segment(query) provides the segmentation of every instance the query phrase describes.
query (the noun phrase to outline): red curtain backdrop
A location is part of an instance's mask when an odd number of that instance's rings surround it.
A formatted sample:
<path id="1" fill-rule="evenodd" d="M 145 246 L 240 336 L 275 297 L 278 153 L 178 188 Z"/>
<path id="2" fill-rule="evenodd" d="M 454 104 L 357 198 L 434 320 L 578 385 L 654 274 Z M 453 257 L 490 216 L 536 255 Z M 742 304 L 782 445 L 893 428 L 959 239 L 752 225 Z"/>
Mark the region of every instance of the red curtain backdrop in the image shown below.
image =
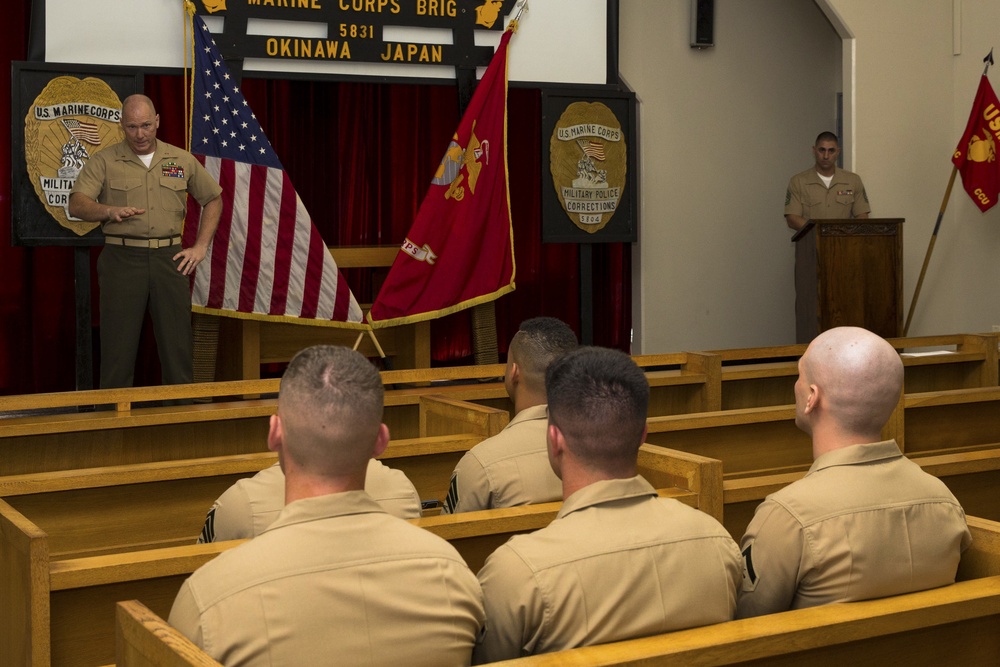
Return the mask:
<path id="1" fill-rule="evenodd" d="M 329 245 L 397 245 L 404 239 L 435 169 L 458 123 L 456 89 L 452 86 L 262 80 L 244 79 L 243 91 L 316 223 Z M 0 313 L 0 394 L 73 390 L 75 366 L 73 252 L 70 248 L 11 248 L 10 136 L 4 136 L 0 178 Z M 579 332 L 578 250 L 574 244 L 541 244 L 541 174 L 540 93 L 536 89 L 509 89 L 508 148 L 517 291 L 496 301 L 497 338 L 502 355 L 521 320 L 538 315 L 558 316 Z M 596 245 L 594 256 L 595 343 L 629 351 L 631 329 L 631 256 L 628 244 Z M 156 102 L 161 119 L 159 138 L 185 146 L 183 87 L 181 76 L 146 76 L 146 91 Z M 432 322 L 432 358 L 435 364 L 472 363 L 471 317 L 467 311 Z M 28 9 L 11 9 L 1 32 L 7 61 L 26 57 Z M 136 384 L 156 384 L 160 380 L 155 345 L 147 329 L 141 349 Z M 344 273 L 360 302 L 371 303 L 376 286 L 369 271 L 351 270 Z M 10 119 L 13 131 L 22 131 L 20 119 Z M 97 338 L 97 300 L 94 294 L 94 325 Z M 10 80 L 0 83 L 10 90 Z M 0 114 L 10 115 L 9 105 Z"/>

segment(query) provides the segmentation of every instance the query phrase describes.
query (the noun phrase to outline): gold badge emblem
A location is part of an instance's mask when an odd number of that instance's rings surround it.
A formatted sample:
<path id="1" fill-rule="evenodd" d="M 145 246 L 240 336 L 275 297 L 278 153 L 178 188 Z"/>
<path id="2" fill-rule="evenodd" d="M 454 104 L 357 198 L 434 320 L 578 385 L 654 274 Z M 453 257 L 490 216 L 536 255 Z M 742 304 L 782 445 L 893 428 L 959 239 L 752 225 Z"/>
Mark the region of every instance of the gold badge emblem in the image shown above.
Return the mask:
<path id="1" fill-rule="evenodd" d="M 37 195 L 47 210 L 60 225 L 81 236 L 98 227 L 100 223 L 83 222 L 69 216 L 68 209 L 69 194 L 84 164 L 99 150 L 124 139 L 120 124 L 121 103 L 116 93 L 102 80 L 89 77 L 83 80 L 68 76 L 61 76 L 50 81 L 31 105 L 25 118 L 25 156 L 28 174 Z"/>
<path id="2" fill-rule="evenodd" d="M 566 108 L 557 122 L 550 140 L 550 169 L 559 200 L 564 210 L 577 227 L 589 233 L 595 233 L 607 225 L 616 211 L 624 189 L 627 169 L 627 149 L 621 124 L 611 110 L 602 103 L 575 102 Z"/>
<path id="3" fill-rule="evenodd" d="M 203 0 L 203 3 L 207 12 L 212 13 L 226 10 L 226 0 Z"/>
<path id="4" fill-rule="evenodd" d="M 981 139 L 978 135 L 974 134 L 970 139 L 968 147 L 968 159 L 975 162 L 993 162 L 996 158 L 996 149 L 994 140 L 992 134 L 988 132 L 983 132 L 985 139 Z"/>
<path id="5" fill-rule="evenodd" d="M 502 0 L 487 0 L 475 8 L 476 16 L 476 24 L 481 25 L 487 28 L 491 28 L 499 16 L 503 4 Z"/>

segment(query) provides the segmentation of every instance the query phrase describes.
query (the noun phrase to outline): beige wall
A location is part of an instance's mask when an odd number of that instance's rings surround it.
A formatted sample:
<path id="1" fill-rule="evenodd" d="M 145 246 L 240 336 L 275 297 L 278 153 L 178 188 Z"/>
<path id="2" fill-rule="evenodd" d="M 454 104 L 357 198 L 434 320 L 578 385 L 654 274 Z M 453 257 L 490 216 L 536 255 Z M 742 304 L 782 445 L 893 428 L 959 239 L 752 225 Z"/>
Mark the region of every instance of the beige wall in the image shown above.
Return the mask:
<path id="1" fill-rule="evenodd" d="M 794 340 L 792 248 L 781 214 L 787 177 L 811 164 L 809 148 L 817 131 L 833 127 L 835 92 L 846 93 L 846 165 L 863 175 L 876 215 L 905 218 L 904 301 L 909 304 L 950 171 L 950 156 L 963 130 L 981 70 L 980 59 L 991 47 L 989 26 L 1000 25 L 1000 4 L 990 0 L 816 0 L 716 0 L 716 47 L 700 51 L 688 47 L 689 1 L 625 0 L 620 3 L 620 72 L 639 97 L 640 137 L 640 244 L 634 253 L 635 351 L 644 353 L 788 343 Z M 1000 209 L 981 215 L 956 183 L 911 329 L 910 335 L 985 330 L 1000 322 L 998 249 L 1000 245 Z M 961 14 L 960 55 L 953 55 L 953 3 Z"/>

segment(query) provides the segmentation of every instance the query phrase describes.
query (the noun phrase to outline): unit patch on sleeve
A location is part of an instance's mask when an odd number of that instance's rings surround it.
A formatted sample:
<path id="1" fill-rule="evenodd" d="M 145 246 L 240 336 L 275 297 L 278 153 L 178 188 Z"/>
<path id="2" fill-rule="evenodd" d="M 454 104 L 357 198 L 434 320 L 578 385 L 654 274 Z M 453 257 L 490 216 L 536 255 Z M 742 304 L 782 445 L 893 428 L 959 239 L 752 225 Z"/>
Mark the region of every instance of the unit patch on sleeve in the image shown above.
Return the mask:
<path id="1" fill-rule="evenodd" d="M 754 591 L 759 580 L 754 568 L 752 558 L 752 551 L 753 541 L 742 550 L 743 562 L 743 579 L 742 590 L 746 592 Z"/>

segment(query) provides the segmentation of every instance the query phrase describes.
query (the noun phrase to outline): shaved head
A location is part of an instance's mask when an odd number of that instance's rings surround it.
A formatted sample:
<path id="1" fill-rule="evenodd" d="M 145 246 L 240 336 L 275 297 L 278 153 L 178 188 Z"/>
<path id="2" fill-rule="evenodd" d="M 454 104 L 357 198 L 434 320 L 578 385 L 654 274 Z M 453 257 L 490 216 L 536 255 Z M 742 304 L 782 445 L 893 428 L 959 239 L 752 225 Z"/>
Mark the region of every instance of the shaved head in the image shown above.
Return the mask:
<path id="1" fill-rule="evenodd" d="M 127 97 L 123 103 L 121 122 L 121 126 L 124 132 L 126 141 L 136 155 L 147 155 L 153 153 L 156 148 L 156 135 L 159 124 L 159 118 L 152 100 L 144 95 L 136 94 Z"/>
<path id="2" fill-rule="evenodd" d="M 857 327 L 839 327 L 820 334 L 809 346 L 799 363 L 800 379 L 797 385 L 797 404 L 802 384 L 805 388 L 816 386 L 820 389 L 825 415 L 839 425 L 841 432 L 857 434 L 878 433 L 888 420 L 899 400 L 903 384 L 903 365 L 896 350 L 886 341 L 872 332 Z"/>

